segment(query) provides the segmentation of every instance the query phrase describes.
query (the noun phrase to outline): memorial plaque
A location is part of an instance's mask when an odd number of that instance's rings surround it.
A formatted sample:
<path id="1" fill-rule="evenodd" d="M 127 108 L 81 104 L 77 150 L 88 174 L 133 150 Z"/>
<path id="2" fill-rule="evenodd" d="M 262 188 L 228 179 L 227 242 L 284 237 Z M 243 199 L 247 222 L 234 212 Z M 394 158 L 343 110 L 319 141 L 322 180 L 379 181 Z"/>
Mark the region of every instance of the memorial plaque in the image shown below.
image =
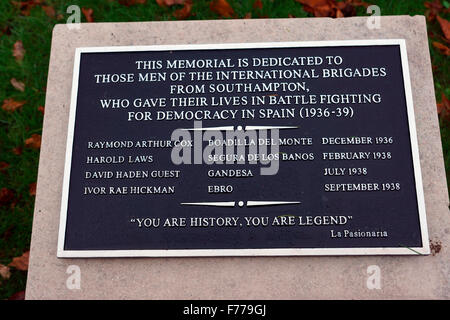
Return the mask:
<path id="1" fill-rule="evenodd" d="M 67 144 L 58 249 L 58 257 L 195 256 L 300 255 L 429 254 L 424 200 L 405 40 L 384 40 L 333 41 L 121 47 L 89 47 L 76 49 Z"/>

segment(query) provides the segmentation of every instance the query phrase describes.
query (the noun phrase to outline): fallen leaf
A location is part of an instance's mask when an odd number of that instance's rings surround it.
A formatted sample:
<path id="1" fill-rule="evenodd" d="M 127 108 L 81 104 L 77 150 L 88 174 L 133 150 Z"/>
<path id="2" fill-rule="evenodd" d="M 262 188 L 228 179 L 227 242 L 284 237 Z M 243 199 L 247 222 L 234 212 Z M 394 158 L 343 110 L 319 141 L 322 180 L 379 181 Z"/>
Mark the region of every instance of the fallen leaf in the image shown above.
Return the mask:
<path id="1" fill-rule="evenodd" d="M 263 8 L 263 4 L 261 0 L 255 0 L 253 4 L 253 8 L 256 9 L 261 9 Z"/>
<path id="2" fill-rule="evenodd" d="M 3 102 L 2 109 L 9 112 L 12 112 L 23 106 L 26 102 L 27 101 L 17 101 L 11 98 L 9 99 L 5 99 Z"/>
<path id="3" fill-rule="evenodd" d="M 234 15 L 234 11 L 233 9 L 226 0 L 212 0 L 210 4 L 210 10 L 211 10 L 222 17 L 226 18 L 230 18 Z"/>
<path id="4" fill-rule="evenodd" d="M 437 104 L 437 109 L 439 117 L 445 121 L 450 121 L 450 99 L 449 101 L 443 92 L 442 95 L 442 102 Z"/>
<path id="5" fill-rule="evenodd" d="M 3 161 L 1 161 L 0 164 L 0 171 L 4 171 L 8 168 L 9 168 L 10 165 L 7 163 Z"/>
<path id="6" fill-rule="evenodd" d="M 186 0 L 184 4 L 183 8 L 177 10 L 173 13 L 174 17 L 180 20 L 182 20 L 187 18 L 190 16 L 192 7 L 193 5 L 193 1 L 191 0 Z"/>
<path id="7" fill-rule="evenodd" d="M 427 18 L 428 21 L 433 21 L 441 10 L 443 10 L 443 7 L 440 0 L 435 0 L 432 2 L 426 2 L 425 1 L 424 6 L 428 9 L 425 14 Z"/>
<path id="8" fill-rule="evenodd" d="M 336 18 L 345 17 L 349 17 L 356 16 L 356 10 L 355 6 L 365 6 L 365 4 L 361 2 L 352 3 L 348 2 L 348 3 L 339 2 L 337 3 L 336 4 L 336 10 L 337 8 L 335 15 Z"/>
<path id="9" fill-rule="evenodd" d="M 157 4 L 162 7 L 167 7 L 175 5 L 182 5 L 184 4 L 186 0 L 156 0 Z"/>
<path id="10" fill-rule="evenodd" d="M 450 40 L 450 23 L 448 20 L 444 19 L 439 16 L 436 17 L 447 40 Z"/>
<path id="11" fill-rule="evenodd" d="M 44 116 L 45 109 L 44 106 L 40 106 L 37 108 L 39 112 L 40 111 Z"/>
<path id="12" fill-rule="evenodd" d="M 25 146 L 31 148 L 35 149 L 39 149 L 41 145 L 41 135 L 37 134 L 32 134 L 31 137 L 25 140 Z"/>
<path id="13" fill-rule="evenodd" d="M 119 4 L 125 5 L 126 6 L 130 6 L 138 4 L 145 4 L 146 2 L 146 0 L 119 0 Z"/>
<path id="14" fill-rule="evenodd" d="M 13 46 L 13 55 L 15 58 L 17 62 L 19 62 L 23 60 L 25 54 L 25 50 L 23 46 L 23 44 L 21 40 L 19 40 L 15 42 Z"/>
<path id="15" fill-rule="evenodd" d="M 22 92 L 24 92 L 25 88 L 25 84 L 23 82 L 16 80 L 18 79 L 12 78 L 10 81 L 11 85 L 16 89 Z"/>
<path id="16" fill-rule="evenodd" d="M 93 9 L 89 8 L 84 8 L 84 7 L 81 9 L 85 17 L 87 22 L 94 22 L 93 13 Z"/>
<path id="17" fill-rule="evenodd" d="M 22 255 L 23 256 L 13 258 L 12 262 L 7 266 L 12 267 L 22 271 L 26 271 L 28 270 L 29 258 L 29 250 Z"/>
<path id="18" fill-rule="evenodd" d="M 319 17 L 330 17 L 335 15 L 335 10 L 333 10 L 334 6 L 334 3 L 329 0 L 295 0 L 298 2 L 302 4 L 305 11 L 314 14 L 314 16 Z"/>
<path id="19" fill-rule="evenodd" d="M 368 8 L 369 4 L 363 1 L 359 0 L 348 0 L 337 2 L 334 0 L 295 0 L 302 4 L 305 11 L 311 13 L 317 17 L 332 17 L 336 18 L 356 16 L 356 7 L 361 6 Z"/>
<path id="20" fill-rule="evenodd" d="M 438 11 L 443 9 L 443 7 L 441 3 L 441 0 L 435 0 L 433 1 L 428 1 L 424 2 L 424 5 L 426 8 L 438 10 Z"/>
<path id="21" fill-rule="evenodd" d="M 11 34 L 11 29 L 9 25 L 5 25 L 7 26 L 4 26 L 0 32 L 0 35 L 4 34 L 8 36 L 12 35 Z"/>
<path id="22" fill-rule="evenodd" d="M 432 30 L 428 30 L 428 36 L 429 38 L 433 38 L 434 40 L 435 36 L 435 35 L 433 31 Z"/>
<path id="23" fill-rule="evenodd" d="M 437 111 L 438 115 L 440 115 L 444 109 L 444 105 L 442 101 L 441 103 L 437 103 Z"/>
<path id="24" fill-rule="evenodd" d="M 14 199 L 14 192 L 11 190 L 5 187 L 1 189 L 0 190 L 0 206 L 3 205 L 5 206 L 10 204 Z"/>
<path id="25" fill-rule="evenodd" d="M 311 7 L 321 6 L 327 4 L 328 4 L 329 0 L 296 0 L 296 1 L 301 3 L 302 4 L 307 5 Z"/>
<path id="26" fill-rule="evenodd" d="M 361 6 L 366 8 L 370 6 L 370 4 L 361 0 L 347 0 L 347 2 L 354 6 Z"/>
<path id="27" fill-rule="evenodd" d="M 333 5 L 335 7 L 339 10 L 343 11 L 345 7 L 349 5 L 349 1 L 350 1 L 352 0 L 348 0 L 345 2 L 334 2 Z M 336 0 L 331 0 L 334 1 Z M 350 5 L 351 7 L 351 4 Z"/>
<path id="28" fill-rule="evenodd" d="M 0 265 L 0 277 L 2 277 L 4 279 L 9 279 L 11 275 L 10 270 L 10 268 L 1 264 Z"/>
<path id="29" fill-rule="evenodd" d="M 442 54 L 449 56 L 450 54 L 450 48 L 449 48 L 443 44 L 440 43 L 435 41 L 434 43 L 433 41 L 433 46 L 438 49 L 439 49 Z"/>
<path id="30" fill-rule="evenodd" d="M 16 155 L 21 155 L 22 153 L 22 147 L 18 146 L 20 147 L 16 147 L 12 149 L 12 152 Z"/>
<path id="31" fill-rule="evenodd" d="M 51 18 L 55 18 L 56 17 L 56 13 L 54 8 L 51 6 L 47 5 L 43 5 L 42 8 L 44 12 L 45 12 L 47 16 Z"/>
<path id="32" fill-rule="evenodd" d="M 37 185 L 35 181 L 33 184 L 32 182 L 29 186 L 29 193 L 31 196 L 35 196 L 36 194 L 36 187 Z"/>
<path id="33" fill-rule="evenodd" d="M 251 19 L 252 17 L 252 16 L 251 12 L 249 12 L 245 14 L 244 19 Z"/>
<path id="34" fill-rule="evenodd" d="M 8 300 L 25 300 L 25 291 L 22 291 L 18 292 L 14 294 L 10 297 L 9 296 Z"/>
<path id="35" fill-rule="evenodd" d="M 12 1 L 10 2 L 20 10 L 22 15 L 29 16 L 31 8 L 34 6 L 33 1 L 20 2 L 18 1 Z"/>
<path id="36" fill-rule="evenodd" d="M 15 228 L 15 227 L 16 226 L 12 225 L 7 228 L 7 229 L 4 233 L 0 235 L 0 238 L 5 241 L 8 241 L 12 235 Z"/>

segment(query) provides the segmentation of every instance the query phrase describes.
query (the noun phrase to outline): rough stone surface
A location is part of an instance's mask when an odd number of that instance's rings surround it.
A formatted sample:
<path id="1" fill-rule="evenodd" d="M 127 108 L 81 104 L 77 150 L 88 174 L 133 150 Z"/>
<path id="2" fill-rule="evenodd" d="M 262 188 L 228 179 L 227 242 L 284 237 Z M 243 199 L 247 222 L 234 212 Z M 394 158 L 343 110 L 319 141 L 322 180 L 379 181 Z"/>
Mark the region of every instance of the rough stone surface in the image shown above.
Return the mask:
<path id="1" fill-rule="evenodd" d="M 69 30 L 66 25 L 59 25 L 54 28 L 47 89 L 46 106 L 33 227 L 30 264 L 26 294 L 26 299 L 390 299 L 394 298 L 419 299 L 450 298 L 450 220 L 448 197 L 427 38 L 425 17 L 421 16 L 382 16 L 380 29 L 371 30 L 366 27 L 367 17 L 336 19 L 274 19 L 167 22 L 82 24 L 80 30 Z M 253 42 L 320 40 L 382 39 L 401 38 L 406 39 L 413 94 L 430 239 L 443 245 L 440 252 L 430 256 L 352 256 L 330 257 L 238 257 L 202 258 L 154 258 L 60 259 L 56 257 L 60 205 L 75 47 L 97 46 Z M 367 290 L 367 267 L 375 264 L 381 268 L 381 290 Z M 69 265 L 78 265 L 81 271 L 81 290 L 68 290 L 65 284 L 69 276 L 66 272 Z"/>

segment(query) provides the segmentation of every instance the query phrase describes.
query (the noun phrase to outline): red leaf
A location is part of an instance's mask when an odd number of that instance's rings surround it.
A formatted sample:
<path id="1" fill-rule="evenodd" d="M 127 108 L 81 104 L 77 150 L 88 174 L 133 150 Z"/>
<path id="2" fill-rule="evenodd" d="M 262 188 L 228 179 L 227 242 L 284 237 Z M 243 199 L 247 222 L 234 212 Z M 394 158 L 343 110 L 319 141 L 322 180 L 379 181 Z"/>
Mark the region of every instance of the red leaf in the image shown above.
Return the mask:
<path id="1" fill-rule="evenodd" d="M 349 0 L 349 4 L 350 2 L 352 6 L 362 6 L 366 8 L 369 6 L 370 6 L 370 4 L 361 0 Z"/>
<path id="2" fill-rule="evenodd" d="M 10 36 L 11 34 L 11 30 L 10 26 L 6 25 L 7 26 L 4 26 L 0 32 L 0 35 L 6 34 L 4 35 Z"/>
<path id="3" fill-rule="evenodd" d="M 10 270 L 10 268 L 1 264 L 0 265 L 0 277 L 4 279 L 9 279 L 11 275 Z"/>
<path id="4" fill-rule="evenodd" d="M 296 1 L 301 3 L 302 4 L 307 5 L 311 7 L 315 7 L 320 6 L 327 4 L 328 4 L 328 0 L 296 0 Z"/>
<path id="5" fill-rule="evenodd" d="M 433 46 L 438 49 L 439 49 L 442 54 L 449 56 L 450 54 L 450 48 L 449 48 L 446 46 L 438 42 L 433 42 Z"/>
<path id="6" fill-rule="evenodd" d="M 94 22 L 93 13 L 93 9 L 89 8 L 83 8 L 81 9 L 85 17 L 87 22 Z"/>
<path id="7" fill-rule="evenodd" d="M 261 0 L 255 0 L 255 2 L 253 4 L 253 8 L 256 9 L 261 9 L 263 8 L 263 4 Z"/>
<path id="8" fill-rule="evenodd" d="M 336 2 L 336 0 L 295 0 L 302 4 L 305 11 L 313 14 L 317 17 L 333 17 L 337 18 L 355 16 L 356 12 L 355 6 L 362 6 L 367 7 L 370 5 L 364 1 L 358 0 L 347 0 L 344 2 Z"/>
<path id="9" fill-rule="evenodd" d="M 424 5 L 427 8 L 432 9 L 439 10 L 443 9 L 443 7 L 440 0 L 435 0 L 432 2 L 425 2 Z"/>
<path id="10" fill-rule="evenodd" d="M 40 106 L 37 108 L 39 112 L 40 111 L 44 116 L 45 109 L 44 106 Z"/>
<path id="11" fill-rule="evenodd" d="M 56 16 L 56 13 L 54 8 L 52 6 L 44 5 L 43 4 L 42 8 L 48 17 L 53 18 L 57 17 Z"/>
<path id="12" fill-rule="evenodd" d="M 5 99 L 3 102 L 2 109 L 9 112 L 12 112 L 23 106 L 26 102 L 27 101 L 15 101 L 15 100 L 11 98 L 9 99 Z"/>
<path id="13" fill-rule="evenodd" d="M 450 23 L 448 20 L 444 19 L 439 16 L 436 17 L 447 40 L 450 40 Z"/>
<path id="14" fill-rule="evenodd" d="M 119 3 L 126 6 L 130 6 L 138 4 L 145 4 L 146 2 L 146 0 L 119 0 Z"/>
<path id="15" fill-rule="evenodd" d="M 306 11 L 315 15 L 313 16 L 320 17 L 330 17 L 335 15 L 334 10 L 333 12 L 334 4 L 335 3 L 328 1 L 330 0 L 295 0 L 298 2 L 304 5 L 303 7 L 305 11 Z"/>
<path id="16" fill-rule="evenodd" d="M 11 85 L 16 89 L 22 92 L 24 92 L 25 88 L 25 84 L 23 82 L 16 80 L 18 79 L 12 78 L 10 81 Z"/>
<path id="17" fill-rule="evenodd" d="M 185 19 L 189 17 L 191 13 L 191 11 L 193 4 L 192 0 L 186 0 L 183 8 L 177 10 L 173 13 L 174 17 L 180 20 L 181 20 Z"/>
<path id="18" fill-rule="evenodd" d="M 233 9 L 226 0 L 213 0 L 210 4 L 210 9 L 214 12 L 222 17 L 226 18 L 230 18 L 234 15 L 234 11 Z"/>
<path id="19" fill-rule="evenodd" d="M 15 58 L 17 62 L 21 62 L 23 60 L 25 52 L 22 41 L 19 40 L 15 42 L 13 46 L 13 55 Z"/>
<path id="20" fill-rule="evenodd" d="M 162 7 L 167 7 L 175 5 L 181 5 L 185 4 L 186 0 L 156 0 L 157 4 Z"/>
<path id="21" fill-rule="evenodd" d="M 343 7 L 342 5 L 341 8 L 337 8 L 335 16 L 337 17 L 335 18 L 344 17 L 349 17 L 356 16 L 356 12 L 355 5 L 358 6 L 364 6 L 364 4 L 358 4 L 360 3 L 355 4 L 345 3 Z"/>
<path id="22" fill-rule="evenodd" d="M 0 190 L 0 207 L 1 205 L 5 205 L 5 206 L 11 203 L 14 199 L 14 192 L 11 190 L 5 187 L 1 189 Z"/>
<path id="23" fill-rule="evenodd" d="M 16 1 L 12 1 L 10 2 L 20 10 L 22 15 L 28 16 L 30 15 L 30 11 L 31 9 L 34 5 L 33 1 L 28 1 L 22 2 Z"/>
<path id="24" fill-rule="evenodd" d="M 36 194 L 36 187 L 37 183 L 35 181 L 33 184 L 32 182 L 29 186 L 29 192 L 31 196 L 35 196 Z"/>
<path id="25" fill-rule="evenodd" d="M 12 262 L 7 266 L 12 267 L 22 271 L 26 271 L 28 270 L 29 258 L 29 250 L 22 255 L 23 256 L 13 258 Z"/>
<path id="26" fill-rule="evenodd" d="M 4 171 L 9 168 L 10 165 L 7 163 L 3 161 L 1 161 L 0 164 L 0 171 Z"/>
<path id="27" fill-rule="evenodd" d="M 425 14 L 427 18 L 428 21 L 432 21 L 435 19 L 439 12 L 443 10 L 443 7 L 440 1 L 441 0 L 435 0 L 432 2 L 426 2 L 425 1 L 424 6 L 428 9 Z"/>
<path id="28" fill-rule="evenodd" d="M 10 297 L 9 296 L 8 300 L 25 300 L 25 291 L 22 291 L 18 292 L 14 294 Z"/>
<path id="29" fill-rule="evenodd" d="M 437 110 L 440 118 L 444 120 L 445 121 L 450 121 L 450 99 L 449 101 L 443 92 L 442 95 L 442 99 L 441 103 L 438 103 L 437 106 Z"/>
<path id="30" fill-rule="evenodd" d="M 25 140 L 25 146 L 31 148 L 35 149 L 39 149 L 41 145 L 41 135 L 37 134 L 32 134 L 31 137 Z"/>
<path id="31" fill-rule="evenodd" d="M 16 147 L 12 149 L 12 152 L 16 155 L 21 155 L 22 153 L 22 147 L 18 146 L 20 147 Z"/>
<path id="32" fill-rule="evenodd" d="M 441 103 L 437 103 L 437 111 L 439 115 L 441 114 L 444 109 L 444 105 L 441 101 Z"/>

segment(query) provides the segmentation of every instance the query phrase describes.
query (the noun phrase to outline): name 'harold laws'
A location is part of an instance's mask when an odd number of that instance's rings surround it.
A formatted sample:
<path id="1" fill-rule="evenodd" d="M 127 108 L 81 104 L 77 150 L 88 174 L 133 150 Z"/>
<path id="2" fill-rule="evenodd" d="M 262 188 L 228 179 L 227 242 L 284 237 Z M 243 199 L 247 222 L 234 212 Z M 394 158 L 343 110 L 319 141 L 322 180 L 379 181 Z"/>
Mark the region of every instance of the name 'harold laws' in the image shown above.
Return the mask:
<path id="1" fill-rule="evenodd" d="M 87 156 L 86 159 L 86 164 L 122 164 L 126 162 L 129 163 L 153 163 L 154 160 L 153 155 L 147 155 L 127 156 L 116 155 L 112 156 Z"/>

